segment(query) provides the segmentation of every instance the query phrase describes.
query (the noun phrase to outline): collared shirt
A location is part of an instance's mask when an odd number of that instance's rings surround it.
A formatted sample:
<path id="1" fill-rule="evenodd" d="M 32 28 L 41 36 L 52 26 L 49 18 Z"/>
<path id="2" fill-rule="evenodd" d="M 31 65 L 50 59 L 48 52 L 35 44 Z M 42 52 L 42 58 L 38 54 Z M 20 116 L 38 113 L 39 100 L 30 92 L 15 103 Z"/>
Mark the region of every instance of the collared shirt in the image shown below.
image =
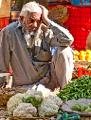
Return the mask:
<path id="1" fill-rule="evenodd" d="M 44 77 L 50 70 L 50 65 L 51 57 L 50 46 L 57 46 L 57 47 L 61 46 L 61 40 L 66 39 L 64 40 L 72 41 L 64 34 L 64 35 L 63 35 L 61 30 L 57 29 L 58 28 L 52 25 L 53 31 L 50 29 L 49 29 L 45 32 L 41 31 L 41 33 L 35 40 L 33 46 L 29 49 L 28 49 L 26 40 L 23 33 L 22 28 L 19 22 L 14 22 L 12 23 L 3 29 L 2 30 L 0 33 L 0 71 L 3 72 L 7 72 L 9 68 L 9 65 L 10 63 L 13 71 L 14 83 L 14 85 L 27 85 L 32 84 L 38 81 Z M 56 33 L 55 31 L 56 28 Z M 65 35 L 65 37 L 63 36 Z M 39 45 L 40 43 L 40 47 Z"/>

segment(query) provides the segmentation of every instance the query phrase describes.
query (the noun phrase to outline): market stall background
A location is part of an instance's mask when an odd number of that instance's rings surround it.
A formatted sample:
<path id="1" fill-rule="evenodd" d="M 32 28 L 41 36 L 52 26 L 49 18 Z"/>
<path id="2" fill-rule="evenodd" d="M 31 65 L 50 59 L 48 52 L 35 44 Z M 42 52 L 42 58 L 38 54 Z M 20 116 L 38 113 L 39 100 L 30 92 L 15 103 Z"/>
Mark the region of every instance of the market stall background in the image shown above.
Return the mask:
<path id="1" fill-rule="evenodd" d="M 68 12 L 69 16 L 68 18 L 63 24 L 72 34 L 74 37 L 74 41 L 73 46 L 72 44 L 73 49 L 82 50 L 84 50 L 86 46 L 86 40 L 88 35 L 91 30 L 91 6 L 77 6 L 73 5 L 69 4 L 71 5 L 63 5 L 67 7 Z M 49 5 L 49 9 L 53 9 L 53 8 L 58 6 L 56 2 L 55 4 L 51 4 Z M 61 10 L 61 7 L 60 8 Z"/>
<path id="2" fill-rule="evenodd" d="M 7 25 L 8 23 L 9 25 L 10 12 L 10 0 L 0 0 L 0 29 L 1 29 Z"/>

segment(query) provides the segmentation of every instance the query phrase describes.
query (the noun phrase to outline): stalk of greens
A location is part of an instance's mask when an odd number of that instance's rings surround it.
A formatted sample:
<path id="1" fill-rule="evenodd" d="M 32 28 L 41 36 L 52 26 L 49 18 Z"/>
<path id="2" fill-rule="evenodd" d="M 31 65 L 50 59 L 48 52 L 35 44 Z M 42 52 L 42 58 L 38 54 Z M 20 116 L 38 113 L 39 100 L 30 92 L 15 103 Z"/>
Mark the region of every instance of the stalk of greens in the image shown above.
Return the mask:
<path id="1" fill-rule="evenodd" d="M 23 102 L 27 103 L 31 103 L 33 106 L 38 107 L 41 105 L 42 99 L 36 99 L 38 98 L 31 96 L 27 96 L 29 97 L 23 98 Z"/>

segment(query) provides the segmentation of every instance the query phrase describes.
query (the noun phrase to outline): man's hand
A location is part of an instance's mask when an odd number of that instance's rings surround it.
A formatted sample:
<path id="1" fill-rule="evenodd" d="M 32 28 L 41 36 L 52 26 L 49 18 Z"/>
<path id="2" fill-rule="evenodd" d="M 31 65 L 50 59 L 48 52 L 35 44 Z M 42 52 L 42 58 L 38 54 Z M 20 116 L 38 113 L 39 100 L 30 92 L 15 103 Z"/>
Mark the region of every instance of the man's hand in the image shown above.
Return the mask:
<path id="1" fill-rule="evenodd" d="M 44 24 L 48 26 L 49 24 L 48 11 L 44 6 L 40 5 L 40 6 L 42 10 L 42 19 Z"/>
<path id="2" fill-rule="evenodd" d="M 48 26 L 46 24 L 42 23 L 41 23 L 40 27 L 42 31 L 43 30 L 45 33 L 48 29 Z"/>

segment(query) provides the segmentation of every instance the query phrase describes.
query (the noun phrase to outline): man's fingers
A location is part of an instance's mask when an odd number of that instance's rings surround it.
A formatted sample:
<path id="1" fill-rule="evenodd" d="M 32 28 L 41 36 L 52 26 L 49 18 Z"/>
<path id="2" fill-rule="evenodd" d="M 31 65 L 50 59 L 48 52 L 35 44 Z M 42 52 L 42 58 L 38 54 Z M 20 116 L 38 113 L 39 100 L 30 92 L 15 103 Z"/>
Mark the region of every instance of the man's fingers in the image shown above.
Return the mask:
<path id="1" fill-rule="evenodd" d="M 47 18 L 48 16 L 48 11 L 44 6 L 40 5 L 40 6 L 42 10 L 42 17 Z"/>
<path id="2" fill-rule="evenodd" d="M 47 8 L 43 7 L 45 6 L 40 5 L 41 8 L 44 13 L 48 15 L 48 12 Z"/>
<path id="3" fill-rule="evenodd" d="M 40 6 L 42 10 L 42 19 L 44 24 L 49 25 L 48 22 L 48 11 L 44 6 L 40 5 Z"/>

